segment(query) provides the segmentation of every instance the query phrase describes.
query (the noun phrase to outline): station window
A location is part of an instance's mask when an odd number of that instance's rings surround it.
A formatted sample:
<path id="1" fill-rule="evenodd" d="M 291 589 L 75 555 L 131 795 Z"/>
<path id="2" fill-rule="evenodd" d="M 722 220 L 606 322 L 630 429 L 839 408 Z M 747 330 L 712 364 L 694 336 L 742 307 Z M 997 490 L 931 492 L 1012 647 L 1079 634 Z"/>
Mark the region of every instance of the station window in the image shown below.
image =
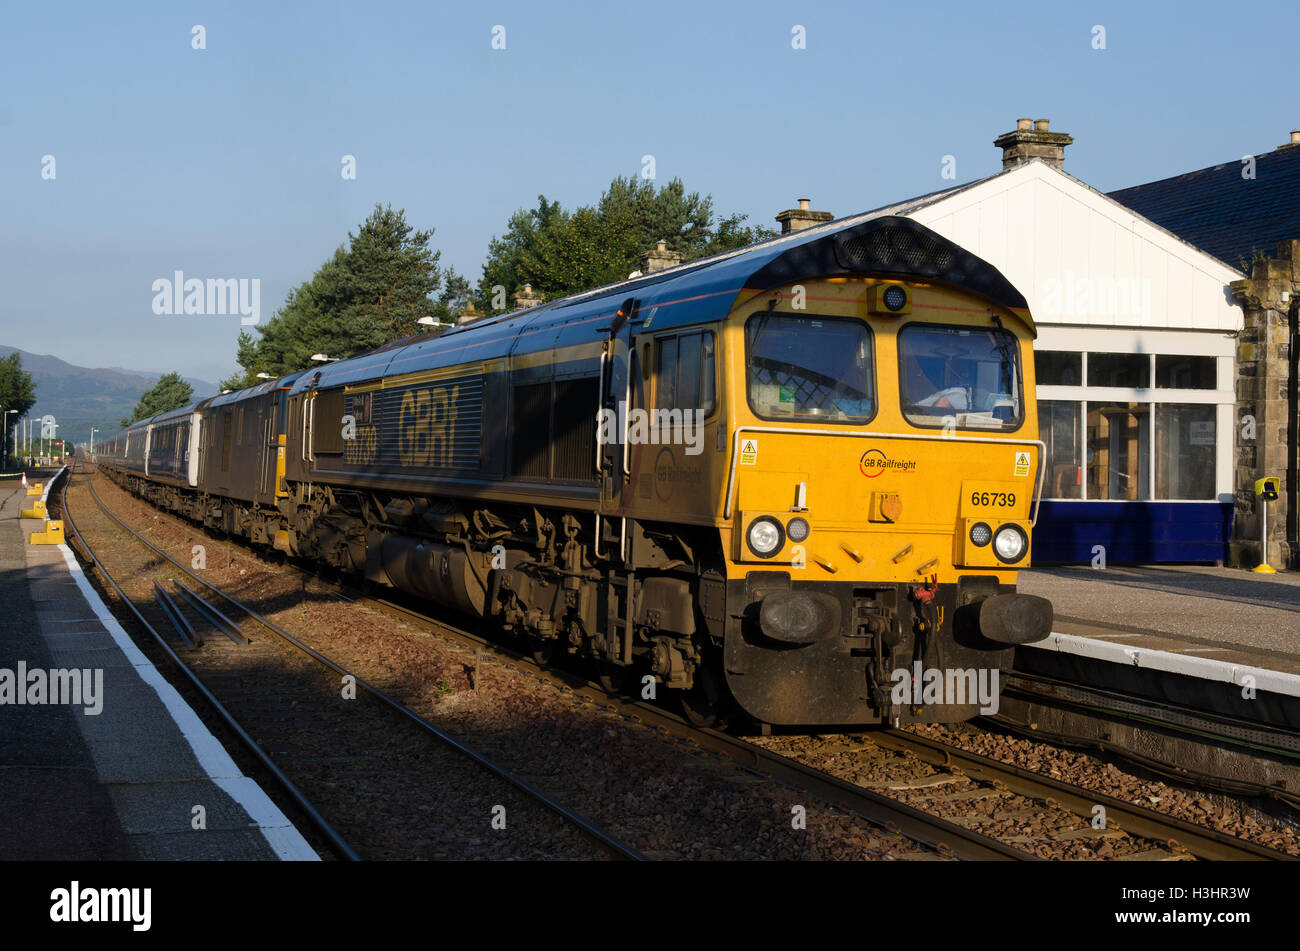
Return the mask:
<path id="1" fill-rule="evenodd" d="M 1080 499 L 1082 490 L 1081 425 L 1081 404 L 1074 401 L 1038 401 L 1038 421 L 1040 437 L 1047 446 L 1044 497 L 1052 499 Z"/>
<path id="2" fill-rule="evenodd" d="M 1150 386 L 1150 367 L 1151 359 L 1148 354 L 1114 353 L 1089 353 L 1087 380 L 1088 386 L 1131 388 L 1146 388 Z"/>
<path id="3" fill-rule="evenodd" d="M 1087 407 L 1087 498 L 1093 500 L 1147 500 L 1149 496 L 1150 403 L 1088 402 Z"/>
<path id="4" fill-rule="evenodd" d="M 705 417 L 712 415 L 715 404 L 715 377 L 714 334 L 709 330 L 658 339 L 658 360 L 655 389 L 655 407 L 661 409 L 702 410 Z"/>
<path id="5" fill-rule="evenodd" d="M 1215 498 L 1216 424 L 1217 407 L 1212 404 L 1156 404 L 1155 409 L 1156 431 L 1156 498 L 1174 500 L 1206 500 Z"/>
<path id="6" fill-rule="evenodd" d="M 836 318 L 792 316 L 783 314 L 762 313 L 750 318 L 746 325 L 747 389 L 750 408 L 760 418 L 861 423 L 875 416 L 874 364 L 870 331 L 861 321 Z"/>
<path id="7" fill-rule="evenodd" d="M 1193 389 L 1217 389 L 1216 358 L 1209 356 L 1156 355 L 1156 388 Z"/>
<path id="8" fill-rule="evenodd" d="M 1040 351 L 1035 351 L 1035 372 L 1037 385 L 1049 385 L 1078 386 L 1082 384 L 1082 354 L 1078 352 L 1056 351 Z"/>

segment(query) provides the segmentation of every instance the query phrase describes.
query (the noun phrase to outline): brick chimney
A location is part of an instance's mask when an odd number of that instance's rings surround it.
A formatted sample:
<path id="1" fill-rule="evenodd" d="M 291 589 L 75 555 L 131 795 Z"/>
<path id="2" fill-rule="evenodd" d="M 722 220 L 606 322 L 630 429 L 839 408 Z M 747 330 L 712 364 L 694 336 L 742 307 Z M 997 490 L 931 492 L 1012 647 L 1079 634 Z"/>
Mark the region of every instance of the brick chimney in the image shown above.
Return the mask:
<path id="1" fill-rule="evenodd" d="M 655 248 L 645 252 L 642 256 L 642 262 L 641 273 L 647 274 L 679 265 L 681 261 L 681 256 L 679 252 L 667 250 L 665 241 L 659 240 Z"/>
<path id="2" fill-rule="evenodd" d="M 1290 141 L 1277 148 L 1281 149 L 1300 146 L 1300 130 L 1292 130 L 1290 134 Z"/>
<path id="3" fill-rule="evenodd" d="M 1040 158 L 1057 168 L 1063 170 L 1065 148 L 1074 141 L 1069 134 L 1049 131 L 1049 119 L 1032 120 L 1027 118 L 1020 118 L 1014 131 L 1003 134 L 994 140 L 994 145 L 1003 149 L 1003 169 L 1007 170 L 1035 158 Z"/>
<path id="4" fill-rule="evenodd" d="M 799 208 L 785 210 L 774 217 L 781 225 L 781 231 L 782 235 L 803 230 L 833 219 L 833 215 L 829 212 L 810 210 L 810 199 L 806 198 L 798 198 Z"/>
<path id="5" fill-rule="evenodd" d="M 516 292 L 512 298 L 514 306 L 516 310 L 521 310 L 540 305 L 546 300 L 543 294 L 533 291 L 530 284 L 525 284 L 522 290 Z"/>

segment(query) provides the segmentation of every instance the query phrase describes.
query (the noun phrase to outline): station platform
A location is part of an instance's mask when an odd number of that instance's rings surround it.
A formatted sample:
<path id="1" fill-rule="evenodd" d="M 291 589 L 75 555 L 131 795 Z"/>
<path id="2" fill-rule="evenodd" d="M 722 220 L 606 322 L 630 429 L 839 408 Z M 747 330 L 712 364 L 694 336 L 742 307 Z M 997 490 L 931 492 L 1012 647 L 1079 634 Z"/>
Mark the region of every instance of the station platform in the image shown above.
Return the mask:
<path id="1" fill-rule="evenodd" d="M 1300 699 L 1300 573 L 1257 574 L 1229 568 L 1178 566 L 1118 566 L 1098 570 L 1082 567 L 1039 569 L 1019 573 L 1018 591 L 1051 599 L 1055 613 L 1054 633 L 1043 641 L 1017 649 L 1017 667 L 1042 669 L 1046 652 L 1139 670 L 1154 671 L 1237 688 L 1246 685 L 1288 701 Z"/>
<path id="2" fill-rule="evenodd" d="M 27 536 L 43 527 L 42 520 L 18 517 L 33 501 L 17 479 L 0 481 L 0 687 L 0 802 L 0 860 L 317 860 L 319 856 L 255 781 L 244 775 L 197 715 L 136 647 L 99 598 L 67 545 L 29 545 Z"/>

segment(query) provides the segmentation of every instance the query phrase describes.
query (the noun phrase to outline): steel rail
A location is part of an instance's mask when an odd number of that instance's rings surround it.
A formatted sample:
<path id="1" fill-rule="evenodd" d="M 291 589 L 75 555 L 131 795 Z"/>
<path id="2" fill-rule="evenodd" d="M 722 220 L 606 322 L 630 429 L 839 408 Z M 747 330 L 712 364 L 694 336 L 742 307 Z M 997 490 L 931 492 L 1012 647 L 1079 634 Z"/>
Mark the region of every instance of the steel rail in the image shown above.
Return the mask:
<path id="1" fill-rule="evenodd" d="M 644 857 L 639 851 L 621 842 L 585 817 L 570 809 L 460 741 L 373 685 L 300 640 L 281 627 L 196 574 L 131 528 L 107 507 L 96 491 L 91 480 L 87 478 L 87 486 L 100 508 L 121 527 L 172 565 L 293 646 L 341 676 L 353 677 L 353 682 L 419 728 L 430 734 L 573 825 L 616 857 L 624 860 L 643 861 Z"/>
<path id="2" fill-rule="evenodd" d="M 386 599 L 367 596 L 362 601 L 441 635 L 458 640 L 478 651 L 489 651 L 512 666 L 577 695 L 735 763 L 739 767 L 782 784 L 808 792 L 863 819 L 874 826 L 905 837 L 923 847 L 958 859 L 1038 861 L 1039 857 L 791 759 L 715 730 L 702 730 L 690 725 L 684 718 L 651 703 L 613 697 L 584 678 L 558 669 L 540 666 L 531 657 Z"/>
<path id="3" fill-rule="evenodd" d="M 898 833 L 926 847 L 961 858 L 1037 860 L 1035 856 L 778 754 L 717 731 L 700 730 L 656 705 L 613 698 L 587 680 L 554 668 L 543 668 L 527 655 L 386 599 L 365 595 L 359 600 L 477 649 L 489 651 L 516 667 L 670 734 L 783 783 L 806 789 L 876 825 Z M 1108 815 L 1123 818 L 1111 826 L 1156 841 L 1172 841 L 1202 859 L 1296 860 L 1296 856 L 1141 807 L 911 734 L 892 730 L 870 734 L 881 748 L 909 749 L 931 765 L 957 765 L 972 778 L 1000 783 L 1015 792 L 1037 799 L 1049 799 L 1091 821 L 1093 805 L 1104 805 Z M 936 837 L 936 831 L 960 844 L 955 847 Z M 256 550 L 240 546 L 245 555 Z"/>
<path id="4" fill-rule="evenodd" d="M 543 681 L 731 762 L 737 767 L 787 786 L 812 793 L 879 828 L 904 837 L 921 848 L 961 860 L 995 860 L 1040 861 L 1040 857 L 796 761 L 724 733 L 698 730 L 681 717 L 649 702 L 613 697 L 589 680 L 560 668 L 540 666 L 531 656 L 391 600 L 358 592 L 355 599 L 338 591 L 339 597 L 374 608 L 481 653 L 488 653 L 517 670 L 530 674 Z M 227 550 L 260 557 L 258 550 L 235 542 L 217 540 Z M 159 510 L 178 525 L 190 525 L 174 513 Z M 307 570 L 289 561 L 283 563 L 307 578 Z"/>
<path id="5" fill-rule="evenodd" d="M 1115 691 L 1036 674 L 1013 672 L 1007 679 L 1003 694 L 1012 694 L 1048 706 L 1073 709 L 1119 721 L 1126 721 L 1148 728 L 1157 728 L 1234 747 L 1250 753 L 1282 760 L 1300 761 L 1300 730 L 1236 716 L 1205 712 L 1159 700 L 1122 694 Z M 1270 795 L 1268 788 L 1253 784 L 1260 795 Z M 1002 716 L 993 716 L 995 722 L 1004 723 Z M 1122 705 L 1140 709 L 1124 709 Z"/>
<path id="6" fill-rule="evenodd" d="M 911 824 L 901 825 L 897 817 L 888 817 L 881 824 L 922 844 L 963 857 L 980 859 L 1003 858 L 1038 861 L 1038 857 L 863 788 L 787 757 L 713 730 L 700 730 L 659 707 L 646 703 L 614 700 L 590 682 L 539 667 L 533 659 L 389 600 L 369 596 L 366 601 L 421 625 L 511 658 L 519 668 L 539 671 L 565 684 L 567 689 L 634 715 L 654 726 L 787 784 L 800 786 L 875 823 L 882 815 L 858 808 L 868 803 L 901 809 Z M 1110 825 L 1137 836 L 1179 845 L 1198 858 L 1212 860 L 1297 860 L 1296 856 L 1047 777 L 902 731 L 872 731 L 868 738 L 883 748 L 908 749 L 930 765 L 956 766 L 973 779 L 1000 783 L 1011 791 L 1039 800 L 1051 800 L 1091 822 L 1095 804 L 1106 807 L 1108 817 L 1121 817 Z M 945 835 L 964 843 L 957 849 L 933 838 L 936 825 Z M 1001 855 L 980 854 L 980 847 L 987 845 Z M 574 688 L 575 681 L 585 685 L 585 689 Z M 931 825 L 929 832 L 918 823 Z"/>
<path id="7" fill-rule="evenodd" d="M 123 603 L 183 673 L 222 721 L 270 774 L 308 820 L 325 838 L 336 855 L 348 861 L 360 861 L 360 856 L 320 813 L 302 792 L 244 729 L 167 642 L 160 632 L 145 618 L 100 561 L 78 528 L 67 504 L 67 488 L 74 470 L 69 470 L 61 491 L 60 502 L 64 519 L 89 560 L 114 590 Z"/>
<path id="8" fill-rule="evenodd" d="M 1198 858 L 1213 860 L 1263 860 L 1296 861 L 1297 857 L 1107 795 L 907 732 L 889 729 L 871 737 L 880 746 L 910 752 L 932 765 L 954 768 L 973 779 L 1001 784 L 1014 793 L 1037 799 L 1051 800 L 1091 821 L 1095 805 L 1105 807 L 1108 825 L 1144 838 L 1166 841 L 1186 849 Z"/>

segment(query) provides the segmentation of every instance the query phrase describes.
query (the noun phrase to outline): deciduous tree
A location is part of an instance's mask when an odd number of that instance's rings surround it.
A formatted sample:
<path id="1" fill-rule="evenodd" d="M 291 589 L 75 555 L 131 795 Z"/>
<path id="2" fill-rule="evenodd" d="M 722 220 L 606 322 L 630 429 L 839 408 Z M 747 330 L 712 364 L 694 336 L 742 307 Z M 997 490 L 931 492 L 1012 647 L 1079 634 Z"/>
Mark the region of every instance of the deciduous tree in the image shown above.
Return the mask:
<path id="1" fill-rule="evenodd" d="M 3 414 L 9 410 L 15 410 L 19 416 L 25 415 L 35 403 L 36 386 L 29 373 L 22 369 L 21 354 L 14 352 L 0 360 L 0 419 L 4 419 Z"/>
<path id="2" fill-rule="evenodd" d="M 653 181 L 633 177 L 616 177 L 596 204 L 570 212 L 541 194 L 535 209 L 520 209 L 510 218 L 504 235 L 492 239 L 475 303 L 486 312 L 503 303 L 494 288 L 504 288 L 508 296 L 526 284 L 552 299 L 624 279 L 640 266 L 641 255 L 661 240 L 686 261 L 745 246 L 775 235 L 770 229 L 743 226 L 746 216 L 737 214 L 715 219 L 711 197 L 688 192 L 678 178 L 657 189 Z"/>

